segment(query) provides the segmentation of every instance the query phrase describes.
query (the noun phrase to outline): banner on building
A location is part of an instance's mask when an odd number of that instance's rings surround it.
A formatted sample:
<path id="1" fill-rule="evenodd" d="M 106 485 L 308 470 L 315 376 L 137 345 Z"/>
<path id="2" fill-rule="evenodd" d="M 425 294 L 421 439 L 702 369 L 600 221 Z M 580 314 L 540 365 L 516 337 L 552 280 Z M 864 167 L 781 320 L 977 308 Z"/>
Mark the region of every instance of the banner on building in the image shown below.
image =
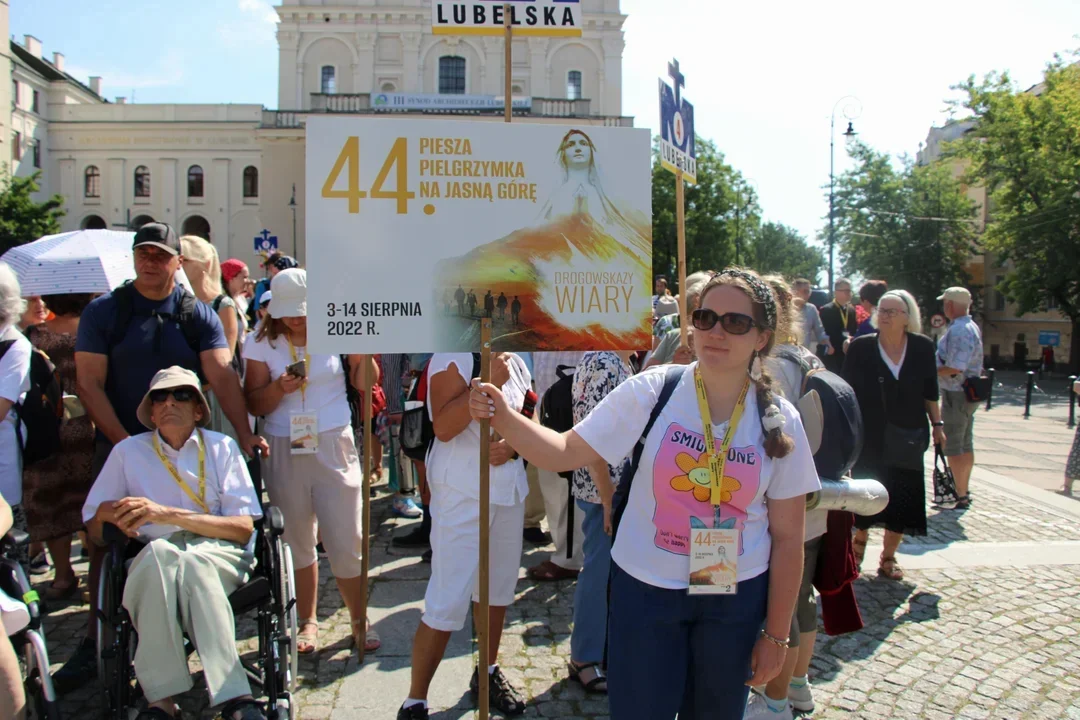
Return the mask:
<path id="1" fill-rule="evenodd" d="M 514 35 L 531 36 L 581 37 L 583 22 L 580 0 L 432 0 L 432 34 L 485 35 L 504 35 L 506 22 L 505 5 L 509 5 L 509 17 Z"/>
<path id="2" fill-rule="evenodd" d="M 679 62 L 675 60 L 667 66 L 674 87 L 668 85 L 663 79 L 659 79 L 659 88 L 661 119 L 661 135 L 660 146 L 662 166 L 673 173 L 682 170 L 684 179 L 691 184 L 696 184 L 696 156 L 693 106 L 680 93 L 685 84 L 685 78 L 679 69 Z"/>
<path id="3" fill-rule="evenodd" d="M 447 120 L 403 120 L 391 123 L 378 118 L 309 116 L 307 127 L 307 196 L 308 336 L 313 353 L 448 352 L 480 350 L 480 320 L 491 316 L 495 349 L 515 351 L 641 349 L 651 346 L 651 215 L 650 132 L 646 129 L 464 122 Z"/>
<path id="4" fill-rule="evenodd" d="M 506 101 L 503 96 L 483 95 L 473 95 L 398 93 L 381 93 L 373 96 L 372 108 L 377 111 L 419 111 L 430 110 L 444 112 L 458 110 L 465 111 L 504 110 Z M 529 110 L 532 106 L 532 97 L 514 97 L 512 101 L 512 107 L 517 110 Z"/>

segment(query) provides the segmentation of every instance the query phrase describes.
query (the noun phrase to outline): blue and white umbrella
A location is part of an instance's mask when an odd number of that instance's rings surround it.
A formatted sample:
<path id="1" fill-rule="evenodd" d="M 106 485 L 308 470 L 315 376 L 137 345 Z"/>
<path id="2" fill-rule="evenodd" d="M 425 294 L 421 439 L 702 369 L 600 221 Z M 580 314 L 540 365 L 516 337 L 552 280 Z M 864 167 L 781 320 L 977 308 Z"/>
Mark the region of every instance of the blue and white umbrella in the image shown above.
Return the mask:
<path id="1" fill-rule="evenodd" d="M 107 293 L 135 277 L 132 248 L 134 233 L 110 230 L 80 230 L 45 237 L 33 242 L 10 249 L 0 257 L 0 261 L 8 264 L 17 273 L 23 297 L 57 294 L 90 293 Z"/>

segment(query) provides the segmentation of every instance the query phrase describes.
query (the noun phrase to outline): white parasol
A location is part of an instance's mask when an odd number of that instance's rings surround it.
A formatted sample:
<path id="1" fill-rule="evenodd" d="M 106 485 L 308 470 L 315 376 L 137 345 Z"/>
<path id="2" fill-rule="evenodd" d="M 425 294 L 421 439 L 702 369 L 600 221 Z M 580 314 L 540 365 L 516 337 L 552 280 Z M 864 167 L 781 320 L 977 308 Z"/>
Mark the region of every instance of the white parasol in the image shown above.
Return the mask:
<path id="1" fill-rule="evenodd" d="M 18 276 L 23 297 L 57 294 L 90 293 L 107 293 L 135 277 L 132 248 L 134 232 L 109 230 L 81 230 L 44 237 L 33 242 L 10 249 L 0 257 L 0 261 L 8 264 Z"/>

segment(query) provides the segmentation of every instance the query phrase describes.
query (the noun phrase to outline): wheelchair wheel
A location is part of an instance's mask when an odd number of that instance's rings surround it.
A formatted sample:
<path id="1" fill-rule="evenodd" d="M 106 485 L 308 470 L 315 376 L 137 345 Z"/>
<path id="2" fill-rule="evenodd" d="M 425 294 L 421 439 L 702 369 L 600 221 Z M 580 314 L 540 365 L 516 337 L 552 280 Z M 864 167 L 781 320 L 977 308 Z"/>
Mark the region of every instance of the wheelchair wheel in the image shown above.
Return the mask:
<path id="1" fill-rule="evenodd" d="M 127 613 L 122 606 L 124 573 L 122 560 L 117 564 L 111 555 L 101 567 L 98 590 L 97 645 L 99 682 L 104 691 L 106 704 L 105 717 L 115 720 L 128 720 L 129 711 L 133 698 L 132 680 L 134 675 L 131 653 L 133 631 Z"/>
<path id="2" fill-rule="evenodd" d="M 49 662 L 44 640 L 35 630 L 26 630 L 25 634 L 24 657 L 26 672 L 24 687 L 27 703 L 27 718 L 35 720 L 61 720 L 57 699 L 52 687 L 49 671 Z"/>
<path id="3" fill-rule="evenodd" d="M 281 668 L 281 688 L 291 694 L 295 691 L 298 680 L 298 652 L 296 639 L 298 630 L 294 566 L 290 548 L 287 543 L 279 540 L 280 576 L 280 594 L 282 612 L 278 620 L 280 645 L 281 649 L 280 656 L 288 659 L 288 666 Z"/>

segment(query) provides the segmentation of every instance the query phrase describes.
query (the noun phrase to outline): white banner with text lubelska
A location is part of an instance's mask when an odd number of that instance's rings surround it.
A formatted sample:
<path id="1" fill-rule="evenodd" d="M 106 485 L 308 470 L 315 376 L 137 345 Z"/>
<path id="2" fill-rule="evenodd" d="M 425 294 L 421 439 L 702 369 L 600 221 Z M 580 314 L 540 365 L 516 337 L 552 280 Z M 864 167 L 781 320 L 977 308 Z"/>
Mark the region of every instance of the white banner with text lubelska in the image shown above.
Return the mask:
<path id="1" fill-rule="evenodd" d="M 310 116 L 307 125 L 307 191 L 308 333 L 311 350 L 320 353 L 440 352 L 479 351 L 481 321 L 491 318 L 495 350 L 648 350 L 651 339 L 651 155 L 648 129 Z"/>

